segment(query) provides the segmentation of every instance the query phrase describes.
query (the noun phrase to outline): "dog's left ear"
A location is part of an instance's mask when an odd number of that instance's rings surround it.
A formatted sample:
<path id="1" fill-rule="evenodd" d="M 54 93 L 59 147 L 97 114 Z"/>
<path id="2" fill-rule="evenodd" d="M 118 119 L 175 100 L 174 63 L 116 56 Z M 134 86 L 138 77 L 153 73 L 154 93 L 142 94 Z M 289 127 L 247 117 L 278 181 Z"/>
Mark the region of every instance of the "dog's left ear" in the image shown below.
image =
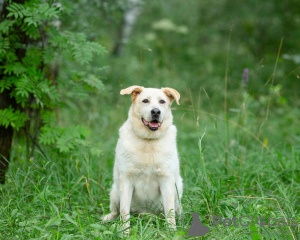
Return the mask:
<path id="1" fill-rule="evenodd" d="M 161 88 L 162 91 L 167 95 L 170 100 L 171 103 L 175 98 L 176 103 L 179 105 L 180 105 L 179 103 L 180 95 L 175 89 L 171 88 Z"/>
<path id="2" fill-rule="evenodd" d="M 131 94 L 132 96 L 132 101 L 136 101 L 135 100 L 139 93 L 140 94 L 144 89 L 144 87 L 140 86 L 131 86 L 125 89 L 122 89 L 120 92 L 121 95 L 127 94 Z"/>

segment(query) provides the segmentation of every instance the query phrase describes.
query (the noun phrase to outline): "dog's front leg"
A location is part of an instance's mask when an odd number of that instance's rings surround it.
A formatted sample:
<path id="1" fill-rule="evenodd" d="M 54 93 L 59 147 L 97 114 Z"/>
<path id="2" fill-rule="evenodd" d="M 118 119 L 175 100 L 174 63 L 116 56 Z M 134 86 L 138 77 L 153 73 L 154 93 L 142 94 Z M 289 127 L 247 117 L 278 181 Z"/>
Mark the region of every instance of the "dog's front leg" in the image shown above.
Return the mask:
<path id="1" fill-rule="evenodd" d="M 175 183 L 174 179 L 170 177 L 171 178 L 163 178 L 160 182 L 160 187 L 162 198 L 165 215 L 166 218 L 168 223 L 169 223 L 174 230 L 176 230 L 175 212 L 174 208 L 175 204 Z"/>
<path id="2" fill-rule="evenodd" d="M 128 178 L 127 176 L 121 176 L 119 181 L 120 191 L 120 209 L 121 221 L 125 222 L 124 223 L 123 228 L 125 229 L 129 227 L 130 226 L 130 222 L 128 221 L 130 217 L 130 210 L 132 197 L 133 191 L 133 186 L 131 182 Z M 128 229 L 124 232 L 127 234 L 129 233 L 129 229 Z"/>

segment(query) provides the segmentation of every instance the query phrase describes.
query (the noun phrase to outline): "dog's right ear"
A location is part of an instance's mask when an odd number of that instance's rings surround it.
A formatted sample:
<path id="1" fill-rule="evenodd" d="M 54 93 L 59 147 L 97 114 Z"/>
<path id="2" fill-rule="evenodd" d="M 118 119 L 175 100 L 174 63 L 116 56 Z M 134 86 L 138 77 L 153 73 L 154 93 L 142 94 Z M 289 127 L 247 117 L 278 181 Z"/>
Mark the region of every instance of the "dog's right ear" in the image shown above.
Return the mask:
<path id="1" fill-rule="evenodd" d="M 132 101 L 136 101 L 135 100 L 139 93 L 140 94 L 144 89 L 144 87 L 140 86 L 131 86 L 125 89 L 122 89 L 120 92 L 121 95 L 127 94 L 131 94 L 132 96 Z"/>

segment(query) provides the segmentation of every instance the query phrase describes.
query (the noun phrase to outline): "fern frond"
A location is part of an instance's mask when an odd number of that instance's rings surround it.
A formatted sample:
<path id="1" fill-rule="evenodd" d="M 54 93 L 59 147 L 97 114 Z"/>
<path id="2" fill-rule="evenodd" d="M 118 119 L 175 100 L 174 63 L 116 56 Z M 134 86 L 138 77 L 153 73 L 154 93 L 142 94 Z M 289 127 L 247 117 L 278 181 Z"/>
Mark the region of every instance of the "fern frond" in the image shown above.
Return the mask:
<path id="1" fill-rule="evenodd" d="M 0 111 L 0 125 L 1 125 L 7 128 L 9 126 L 11 126 L 17 130 L 19 130 L 20 127 L 23 127 L 26 121 L 30 119 L 28 117 L 24 112 L 20 112 L 20 110 L 14 110 L 11 106 L 3 110 L 2 108 Z"/>
<path id="2" fill-rule="evenodd" d="M 18 18 L 23 18 L 25 16 L 26 10 L 24 6 L 24 5 L 17 3 L 11 3 L 7 8 L 7 9 L 9 12 L 7 16 L 8 17 L 14 16 L 16 20 Z"/>
<path id="3" fill-rule="evenodd" d="M 90 74 L 86 74 L 82 79 L 86 84 L 92 88 L 94 88 L 98 90 L 104 90 L 105 88 L 105 87 L 103 83 L 96 75 Z"/>
<path id="4" fill-rule="evenodd" d="M 3 34 L 8 34 L 10 28 L 14 25 L 15 21 L 16 20 L 11 20 L 7 19 L 3 21 L 0 24 L 0 32 Z"/>
<path id="5" fill-rule="evenodd" d="M 0 93 L 2 93 L 5 89 L 8 90 L 11 88 L 14 82 L 14 80 L 15 79 L 11 78 L 7 77 L 9 78 L 5 78 L 0 81 Z"/>
<path id="6" fill-rule="evenodd" d="M 8 38 L 4 38 L 0 36 L 0 53 L 5 53 L 7 48 L 8 50 L 10 46 L 9 40 Z"/>
<path id="7" fill-rule="evenodd" d="M 32 85 L 29 78 L 25 75 L 21 76 L 23 77 L 17 78 L 17 79 L 15 83 L 16 89 L 16 93 L 17 97 L 19 95 L 22 97 L 29 97 L 29 93 L 32 92 Z"/>

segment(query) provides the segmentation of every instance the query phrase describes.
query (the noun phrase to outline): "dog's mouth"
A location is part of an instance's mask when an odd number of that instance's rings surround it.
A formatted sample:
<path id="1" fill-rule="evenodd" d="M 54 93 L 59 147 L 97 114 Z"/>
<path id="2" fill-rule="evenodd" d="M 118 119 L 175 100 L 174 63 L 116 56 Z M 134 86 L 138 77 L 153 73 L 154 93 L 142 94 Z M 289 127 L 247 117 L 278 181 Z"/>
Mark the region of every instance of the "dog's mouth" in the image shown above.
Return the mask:
<path id="1" fill-rule="evenodd" d="M 142 121 L 144 125 L 148 127 L 151 131 L 155 131 L 158 130 L 159 126 L 160 128 L 162 124 L 162 122 L 157 121 L 159 120 L 152 120 L 151 122 L 147 122 L 143 117 L 142 120 Z"/>

